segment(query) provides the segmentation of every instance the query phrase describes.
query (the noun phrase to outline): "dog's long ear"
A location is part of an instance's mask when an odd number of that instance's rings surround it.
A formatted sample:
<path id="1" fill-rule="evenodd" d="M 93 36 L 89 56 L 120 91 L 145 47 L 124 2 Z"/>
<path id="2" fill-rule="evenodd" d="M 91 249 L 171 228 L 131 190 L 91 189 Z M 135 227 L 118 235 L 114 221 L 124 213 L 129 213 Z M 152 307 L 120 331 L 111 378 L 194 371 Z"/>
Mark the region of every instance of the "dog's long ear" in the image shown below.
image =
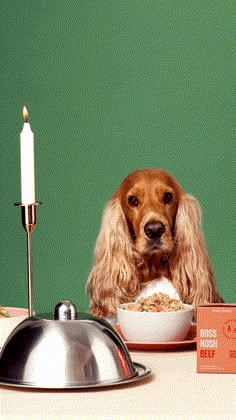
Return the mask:
<path id="1" fill-rule="evenodd" d="M 201 209 L 196 199 L 189 195 L 185 194 L 180 201 L 176 217 L 175 226 L 175 238 L 176 244 L 174 252 L 170 262 L 170 270 L 174 285 L 179 292 L 184 302 L 188 303 L 192 303 L 195 307 L 199 304 L 214 302 L 223 302 L 222 298 L 219 296 L 214 282 L 213 273 L 206 249 L 201 229 Z"/>
<path id="2" fill-rule="evenodd" d="M 94 265 L 88 279 L 87 286 L 87 291 L 91 299 L 91 304 L 90 309 L 93 314 L 100 316 L 115 316 L 117 304 L 130 300 L 136 296 L 139 282 L 137 271 L 134 260 L 132 248 L 132 243 L 126 220 L 118 198 L 113 198 L 108 204 L 104 212 L 102 223 L 99 235 L 96 243 L 94 261 Z"/>

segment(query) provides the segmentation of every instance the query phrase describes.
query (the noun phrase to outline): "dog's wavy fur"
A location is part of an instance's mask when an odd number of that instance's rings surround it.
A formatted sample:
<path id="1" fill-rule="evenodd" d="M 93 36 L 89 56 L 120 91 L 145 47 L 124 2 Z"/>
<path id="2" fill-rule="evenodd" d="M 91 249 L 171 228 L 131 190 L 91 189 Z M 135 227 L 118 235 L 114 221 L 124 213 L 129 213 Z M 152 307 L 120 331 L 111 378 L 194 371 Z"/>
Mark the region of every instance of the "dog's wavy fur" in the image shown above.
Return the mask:
<path id="1" fill-rule="evenodd" d="M 104 212 L 101 228 L 96 242 L 94 264 L 88 279 L 87 290 L 91 300 L 90 311 L 97 316 L 115 316 L 117 304 L 126 302 L 133 301 L 148 283 L 164 276 L 172 281 L 180 296 L 184 302 L 193 304 L 195 308 L 200 304 L 223 301 L 218 292 L 214 280 L 213 273 L 206 249 L 201 229 L 201 209 L 196 199 L 190 195 L 185 193 L 173 177 L 167 172 L 161 169 L 142 169 L 134 172 L 127 176 L 109 202 Z M 147 223 L 160 221 L 164 227 L 164 232 L 158 240 L 152 241 L 145 233 L 144 228 Z M 170 202 L 163 202 L 164 193 L 171 193 L 172 198 Z M 129 203 L 129 196 L 137 197 L 138 203 Z"/>

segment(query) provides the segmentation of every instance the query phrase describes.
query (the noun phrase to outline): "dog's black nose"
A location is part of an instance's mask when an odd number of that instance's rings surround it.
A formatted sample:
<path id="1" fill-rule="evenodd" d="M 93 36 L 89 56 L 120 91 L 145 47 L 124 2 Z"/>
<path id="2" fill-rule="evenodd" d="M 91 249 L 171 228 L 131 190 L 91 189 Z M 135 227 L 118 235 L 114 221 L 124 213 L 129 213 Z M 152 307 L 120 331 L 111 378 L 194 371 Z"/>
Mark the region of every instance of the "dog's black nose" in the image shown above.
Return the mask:
<path id="1" fill-rule="evenodd" d="M 147 237 L 154 240 L 162 238 L 161 237 L 165 231 L 165 227 L 163 223 L 158 221 L 157 222 L 153 222 L 147 223 L 144 227 L 144 231 Z"/>

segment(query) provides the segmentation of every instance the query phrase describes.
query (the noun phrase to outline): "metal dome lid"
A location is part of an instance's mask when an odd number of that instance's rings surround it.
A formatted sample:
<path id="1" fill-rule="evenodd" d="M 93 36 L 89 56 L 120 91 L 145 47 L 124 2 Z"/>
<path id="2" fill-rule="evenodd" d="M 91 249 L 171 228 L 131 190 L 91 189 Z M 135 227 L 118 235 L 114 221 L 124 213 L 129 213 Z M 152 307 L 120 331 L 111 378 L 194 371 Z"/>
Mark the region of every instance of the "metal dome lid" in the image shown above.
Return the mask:
<path id="1" fill-rule="evenodd" d="M 6 341 L 0 354 L 0 384 L 23 387 L 64 389 L 69 388 L 76 388 L 99 387 L 117 385 L 138 380 L 150 374 L 150 369 L 137 363 L 133 363 L 127 348 L 123 340 L 110 323 L 101 318 L 85 313 L 79 313 L 74 303 L 66 300 L 58 303 L 54 309 L 54 313 L 50 313 L 32 316 L 22 321 L 12 332 Z"/>

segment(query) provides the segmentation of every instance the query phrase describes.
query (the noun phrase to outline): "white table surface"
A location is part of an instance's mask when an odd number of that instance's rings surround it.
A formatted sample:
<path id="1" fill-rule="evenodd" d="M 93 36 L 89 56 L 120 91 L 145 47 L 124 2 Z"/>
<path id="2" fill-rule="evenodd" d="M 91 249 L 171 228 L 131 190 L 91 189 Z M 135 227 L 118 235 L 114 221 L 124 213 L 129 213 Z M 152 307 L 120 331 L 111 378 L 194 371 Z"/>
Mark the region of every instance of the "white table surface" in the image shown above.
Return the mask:
<path id="1" fill-rule="evenodd" d="M 150 377 L 129 385 L 90 390 L 50 391 L 42 391 L 28 390 L 21 388 L 0 387 L 1 409 L 1 420 L 24 419 L 55 419 L 59 420 L 76 419 L 104 419 L 108 420 L 117 419 L 191 419 L 227 419 L 232 420 L 236 419 L 236 376 L 232 374 L 196 374 L 196 350 L 187 350 L 185 351 L 163 352 L 130 352 L 133 361 L 141 363 L 151 368 L 153 373 Z"/>

